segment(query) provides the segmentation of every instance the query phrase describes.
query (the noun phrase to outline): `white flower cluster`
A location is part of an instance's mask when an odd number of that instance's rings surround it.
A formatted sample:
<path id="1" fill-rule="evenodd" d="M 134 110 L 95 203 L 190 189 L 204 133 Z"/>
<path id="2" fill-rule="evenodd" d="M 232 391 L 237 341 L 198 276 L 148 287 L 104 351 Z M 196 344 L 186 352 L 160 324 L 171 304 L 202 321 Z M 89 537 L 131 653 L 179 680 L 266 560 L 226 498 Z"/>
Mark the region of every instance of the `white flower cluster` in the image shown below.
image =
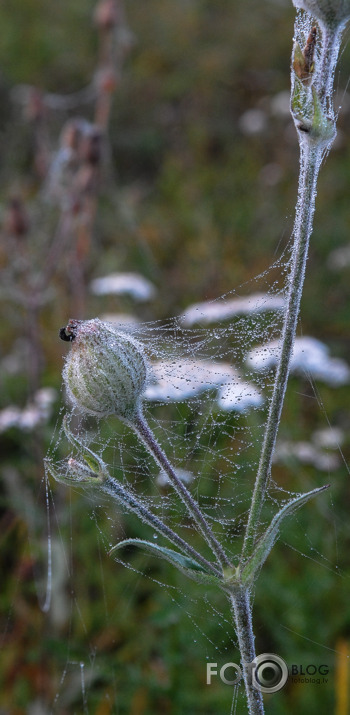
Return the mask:
<path id="1" fill-rule="evenodd" d="M 49 420 L 52 410 L 52 406 L 58 396 L 56 392 L 53 388 L 47 387 L 40 389 L 35 393 L 31 402 L 22 409 L 15 405 L 9 405 L 0 411 L 0 434 L 12 428 L 16 428 L 25 432 L 29 432 L 33 430 L 39 425 L 43 424 Z"/>
<path id="2" fill-rule="evenodd" d="M 152 363 L 150 367 L 150 378 L 144 396 L 149 402 L 158 401 L 169 403 L 186 400 L 197 396 L 206 391 L 216 388 L 216 401 L 219 408 L 224 411 L 233 411 L 242 412 L 254 407 L 259 407 L 264 403 L 264 398 L 254 385 L 244 380 L 230 364 L 221 361 L 193 360 L 184 358 L 179 360 L 163 360 Z"/>

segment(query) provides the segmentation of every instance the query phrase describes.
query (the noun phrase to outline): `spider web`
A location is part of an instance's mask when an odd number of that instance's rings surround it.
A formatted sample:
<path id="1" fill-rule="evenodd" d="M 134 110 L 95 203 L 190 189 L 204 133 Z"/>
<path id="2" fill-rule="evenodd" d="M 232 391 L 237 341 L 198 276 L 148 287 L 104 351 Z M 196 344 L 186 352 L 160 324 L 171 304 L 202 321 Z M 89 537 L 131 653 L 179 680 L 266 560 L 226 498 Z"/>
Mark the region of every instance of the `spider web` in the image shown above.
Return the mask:
<path id="1" fill-rule="evenodd" d="M 227 534 L 227 525 L 232 525 L 244 515 L 238 513 L 233 516 L 231 503 L 242 504 L 247 498 L 246 479 L 254 472 L 266 417 L 273 376 L 273 368 L 262 374 L 249 366 L 249 356 L 256 345 L 269 344 L 279 336 L 283 314 L 283 291 L 254 294 L 245 298 L 232 294 L 212 303 L 195 306 L 196 318 L 189 319 L 188 313 L 166 322 L 153 322 L 118 326 L 116 315 L 116 327 L 130 333 L 144 345 L 148 361 L 148 380 L 143 401 L 143 412 L 158 440 L 181 479 L 187 484 L 217 531 L 224 539 Z M 183 507 L 153 456 L 148 453 L 129 427 L 114 418 L 101 421 L 82 419 L 75 413 L 75 435 L 100 455 L 108 465 L 112 475 L 141 493 L 145 487 L 143 497 L 154 511 L 165 513 L 172 526 L 177 526 Z M 232 314 L 220 321 L 220 312 Z M 61 451 L 61 438 L 55 445 L 55 450 Z M 204 324 L 215 319 L 214 325 Z"/>
<path id="2" fill-rule="evenodd" d="M 119 330 L 126 330 L 143 343 L 149 363 L 148 381 L 143 401 L 143 412 L 159 443 L 181 479 L 196 500 L 218 539 L 234 564 L 240 551 L 272 389 L 285 301 L 284 293 L 275 277 L 275 271 L 283 275 L 287 269 L 287 262 L 283 258 L 269 270 L 247 285 L 210 303 L 191 306 L 182 316 L 162 322 L 119 324 L 117 315 L 114 323 Z M 112 476 L 126 487 L 153 513 L 208 559 L 212 556 L 166 476 L 128 425 L 113 417 L 106 420 L 84 419 L 73 410 L 71 414 L 71 429 L 84 446 L 88 446 L 104 460 Z M 168 570 L 159 572 L 154 564 L 158 559 L 129 548 L 114 555 L 116 569 L 130 569 L 130 590 L 135 594 L 144 580 L 152 582 L 166 592 L 168 602 L 188 620 L 194 636 L 193 646 L 198 642 L 198 655 L 204 678 L 206 662 L 240 662 L 230 613 L 222 596 L 198 587 L 188 589 L 185 577 Z M 126 518 L 125 509 L 99 492 L 87 492 L 86 497 L 101 552 L 100 560 L 101 578 L 103 584 L 103 556 L 119 541 L 133 537 L 145 539 L 166 547 L 172 546 L 147 524 L 143 524 L 134 516 Z M 318 346 L 303 344 L 292 360 L 292 371 L 311 378 L 313 373 L 333 385 L 344 384 L 350 379 L 347 364 L 329 356 L 326 348 L 317 353 Z M 55 708 L 61 707 L 72 675 L 79 680 L 84 707 L 87 713 L 89 699 L 86 684 L 96 678 L 96 652 L 92 651 L 82 664 L 69 658 L 56 697 Z M 49 455 L 64 476 L 67 471 L 67 456 L 80 457 L 67 443 L 62 429 L 58 428 Z M 262 523 L 267 523 L 290 492 L 285 482 L 272 480 Z M 305 555 L 327 570 L 332 570 L 331 564 L 310 536 L 307 542 L 309 551 Z M 227 688 L 225 708 L 239 712 L 240 692 Z M 315 441 L 306 461 L 330 455 Z M 72 522 L 71 565 L 74 560 L 74 544 L 79 532 L 79 516 Z M 306 547 L 297 543 L 291 545 L 300 555 Z M 113 617 L 105 606 L 108 624 L 113 623 Z M 323 471 L 330 471 L 335 466 L 328 462 Z M 116 684 L 115 703 L 119 703 L 119 691 Z M 304 530 L 303 522 L 297 515 L 296 522 Z M 283 624 L 278 624 L 278 632 L 284 635 Z M 319 643 L 316 649 L 322 656 L 323 648 Z M 80 610 L 77 600 L 73 607 Z M 282 449 L 282 463 L 286 456 Z"/>

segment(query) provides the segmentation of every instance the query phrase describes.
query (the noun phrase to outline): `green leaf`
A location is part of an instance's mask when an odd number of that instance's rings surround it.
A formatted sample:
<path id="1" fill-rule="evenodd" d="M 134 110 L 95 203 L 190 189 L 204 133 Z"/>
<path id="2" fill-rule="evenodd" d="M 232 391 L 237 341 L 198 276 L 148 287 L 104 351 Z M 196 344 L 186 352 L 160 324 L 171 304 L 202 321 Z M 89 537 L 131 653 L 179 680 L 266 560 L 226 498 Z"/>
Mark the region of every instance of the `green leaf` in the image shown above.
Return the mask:
<path id="1" fill-rule="evenodd" d="M 314 110 L 311 133 L 313 137 L 317 139 L 321 138 L 323 141 L 327 142 L 333 139 L 335 135 L 335 124 L 325 113 L 322 108 L 316 89 L 312 87 L 313 104 Z"/>
<path id="2" fill-rule="evenodd" d="M 109 554 L 121 549 L 126 546 L 136 546 L 158 557 L 163 558 L 169 562 L 188 577 L 200 583 L 222 585 L 221 581 L 214 576 L 196 561 L 181 553 L 142 539 L 127 539 L 118 543 L 110 550 Z"/>
<path id="3" fill-rule="evenodd" d="M 303 123 L 310 125 L 310 121 L 311 113 L 312 106 L 310 102 L 310 92 L 308 88 L 304 85 L 298 77 L 295 77 L 294 83 L 294 87 L 292 96 L 291 101 L 291 106 L 292 112 L 295 118 Z"/>
<path id="4" fill-rule="evenodd" d="M 311 91 L 297 76 L 294 82 L 294 87 L 291 106 L 294 117 L 300 123 L 298 128 L 302 131 L 309 135 L 310 139 L 318 143 L 328 143 L 335 137 L 335 123 L 332 118 L 329 118 L 323 109 L 318 95 L 314 86 L 311 87 Z"/>
<path id="5" fill-rule="evenodd" d="M 299 495 L 284 505 L 274 517 L 269 527 L 257 543 L 255 547 L 255 552 L 241 570 L 241 579 L 244 584 L 248 585 L 253 583 L 259 571 L 269 554 L 277 538 L 282 523 L 285 518 L 290 515 L 310 499 L 323 491 L 330 486 L 326 485 L 304 494 Z"/>

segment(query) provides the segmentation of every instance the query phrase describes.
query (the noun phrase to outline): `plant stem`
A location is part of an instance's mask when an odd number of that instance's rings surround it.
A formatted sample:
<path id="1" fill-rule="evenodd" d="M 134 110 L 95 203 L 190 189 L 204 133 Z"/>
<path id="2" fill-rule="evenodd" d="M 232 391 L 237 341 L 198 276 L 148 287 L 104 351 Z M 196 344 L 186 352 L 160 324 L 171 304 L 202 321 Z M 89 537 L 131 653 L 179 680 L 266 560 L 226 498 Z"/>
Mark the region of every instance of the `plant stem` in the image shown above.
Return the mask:
<path id="1" fill-rule="evenodd" d="M 245 535 L 241 558 L 244 562 L 253 552 L 256 534 L 271 472 L 271 466 L 286 390 L 301 300 L 310 237 L 312 232 L 318 174 L 323 157 L 328 150 L 335 135 L 335 125 L 332 100 L 334 73 L 339 51 L 342 27 L 334 28 L 322 27 L 321 50 L 319 66 L 313 83 L 323 110 L 328 120 L 334 124 L 334 136 L 327 141 L 321 136 L 317 139 L 303 132 L 297 126 L 300 149 L 300 167 L 297 204 L 293 232 L 293 250 L 285 315 L 281 341 L 281 349 L 267 421 L 256 479 Z"/>
<path id="2" fill-rule="evenodd" d="M 129 510 L 135 512 L 142 520 L 146 522 L 157 531 L 176 545 L 190 557 L 198 561 L 208 570 L 216 576 L 220 578 L 221 574 L 219 570 L 184 540 L 146 507 L 121 484 L 116 480 L 111 477 L 107 477 L 101 484 L 101 489 L 124 504 Z"/>
<path id="3" fill-rule="evenodd" d="M 317 75 L 318 80 L 315 84 L 320 98 L 324 105 L 324 109 L 333 115 L 333 106 L 332 102 L 334 79 L 334 75 L 339 53 L 342 34 L 344 29 L 344 25 L 339 25 L 333 28 L 323 27 L 322 34 L 322 50 L 320 60 L 320 68 Z"/>
<path id="4" fill-rule="evenodd" d="M 247 589 L 237 589 L 230 594 L 230 600 L 233 612 L 234 620 L 241 658 L 241 662 L 247 700 L 250 715 L 264 715 L 264 710 L 262 694 L 252 686 L 251 670 L 250 665 L 256 657 L 251 612 L 250 596 Z"/>
<path id="5" fill-rule="evenodd" d="M 222 547 L 213 533 L 210 526 L 205 518 L 198 505 L 184 484 L 178 477 L 173 467 L 157 441 L 153 433 L 143 415 L 140 409 L 135 420 L 130 424 L 147 447 L 166 474 L 200 530 L 216 557 L 219 564 L 223 567 L 230 567 L 231 564 Z"/>
<path id="6" fill-rule="evenodd" d="M 322 149 L 303 146 L 301 153 L 301 168 L 299 184 L 299 196 L 294 227 L 294 248 L 292 260 L 292 267 L 289 279 L 289 288 L 282 337 L 282 345 L 266 427 L 248 521 L 242 553 L 242 561 L 251 555 L 254 545 L 255 537 L 268 482 L 270 477 L 272 459 L 288 380 L 290 362 L 292 354 L 304 280 L 309 241 L 312 230 L 312 224 L 315 202 L 316 185 L 322 153 Z"/>
<path id="7" fill-rule="evenodd" d="M 332 100 L 334 73 L 339 51 L 342 27 L 331 27 L 321 26 L 321 45 L 317 70 L 314 77 L 312 90 L 305 89 L 303 97 L 304 104 L 298 105 L 294 117 L 300 145 L 300 167 L 297 204 L 293 232 L 293 248 L 288 285 L 287 300 L 281 339 L 281 347 L 258 468 L 241 556 L 241 563 L 246 562 L 254 553 L 256 534 L 271 472 L 272 458 L 275 446 L 286 390 L 301 301 L 310 237 L 312 232 L 318 174 L 322 160 L 331 145 L 335 135 L 335 122 Z M 249 666 L 255 657 L 254 638 L 252 626 L 252 612 L 249 589 L 241 587 L 230 594 L 241 656 L 248 707 L 250 715 L 263 715 L 264 709 L 261 693 L 253 688 Z M 296 19 L 295 35 L 298 35 L 300 17 Z M 292 70 L 292 108 L 295 77 Z M 305 123 L 300 115 L 304 110 L 305 105 Z"/>

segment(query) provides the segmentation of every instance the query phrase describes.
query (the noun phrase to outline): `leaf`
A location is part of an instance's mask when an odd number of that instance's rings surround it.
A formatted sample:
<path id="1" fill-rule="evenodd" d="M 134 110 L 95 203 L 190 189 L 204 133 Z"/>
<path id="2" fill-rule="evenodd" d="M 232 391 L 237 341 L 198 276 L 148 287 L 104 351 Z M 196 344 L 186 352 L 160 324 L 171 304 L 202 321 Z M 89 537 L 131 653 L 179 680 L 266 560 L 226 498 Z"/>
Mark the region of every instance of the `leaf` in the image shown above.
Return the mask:
<path id="1" fill-rule="evenodd" d="M 284 505 L 274 517 L 267 530 L 256 544 L 255 551 L 241 571 L 241 579 L 243 583 L 247 585 L 252 584 L 256 577 L 258 572 L 268 556 L 278 536 L 279 530 L 284 519 L 295 511 L 310 499 L 323 491 L 330 486 L 326 485 L 304 494 L 299 495 Z"/>
<path id="2" fill-rule="evenodd" d="M 79 440 L 70 430 L 68 426 L 68 419 L 66 415 L 63 419 L 63 428 L 66 436 L 73 446 L 75 446 L 90 469 L 97 475 L 102 476 L 106 475 L 107 468 L 102 459 L 98 457 L 95 453 L 83 444 Z"/>
<path id="3" fill-rule="evenodd" d="M 311 132 L 314 137 L 323 139 L 324 141 L 328 141 L 334 138 L 335 132 L 335 124 L 325 113 L 322 108 L 316 89 L 312 87 L 313 104 L 314 110 L 314 114 L 312 124 L 312 128 Z"/>
<path id="4" fill-rule="evenodd" d="M 158 557 L 163 558 L 169 562 L 188 577 L 200 583 L 222 585 L 221 581 L 214 576 L 196 561 L 181 553 L 142 539 L 127 539 L 118 543 L 110 550 L 109 554 L 126 546 L 136 546 Z"/>
<path id="5" fill-rule="evenodd" d="M 291 100 L 291 106 L 294 117 L 298 120 L 304 123 L 310 120 L 310 116 L 311 109 L 310 102 L 310 94 L 308 88 L 303 85 L 302 81 L 295 77 L 293 93 Z"/>

